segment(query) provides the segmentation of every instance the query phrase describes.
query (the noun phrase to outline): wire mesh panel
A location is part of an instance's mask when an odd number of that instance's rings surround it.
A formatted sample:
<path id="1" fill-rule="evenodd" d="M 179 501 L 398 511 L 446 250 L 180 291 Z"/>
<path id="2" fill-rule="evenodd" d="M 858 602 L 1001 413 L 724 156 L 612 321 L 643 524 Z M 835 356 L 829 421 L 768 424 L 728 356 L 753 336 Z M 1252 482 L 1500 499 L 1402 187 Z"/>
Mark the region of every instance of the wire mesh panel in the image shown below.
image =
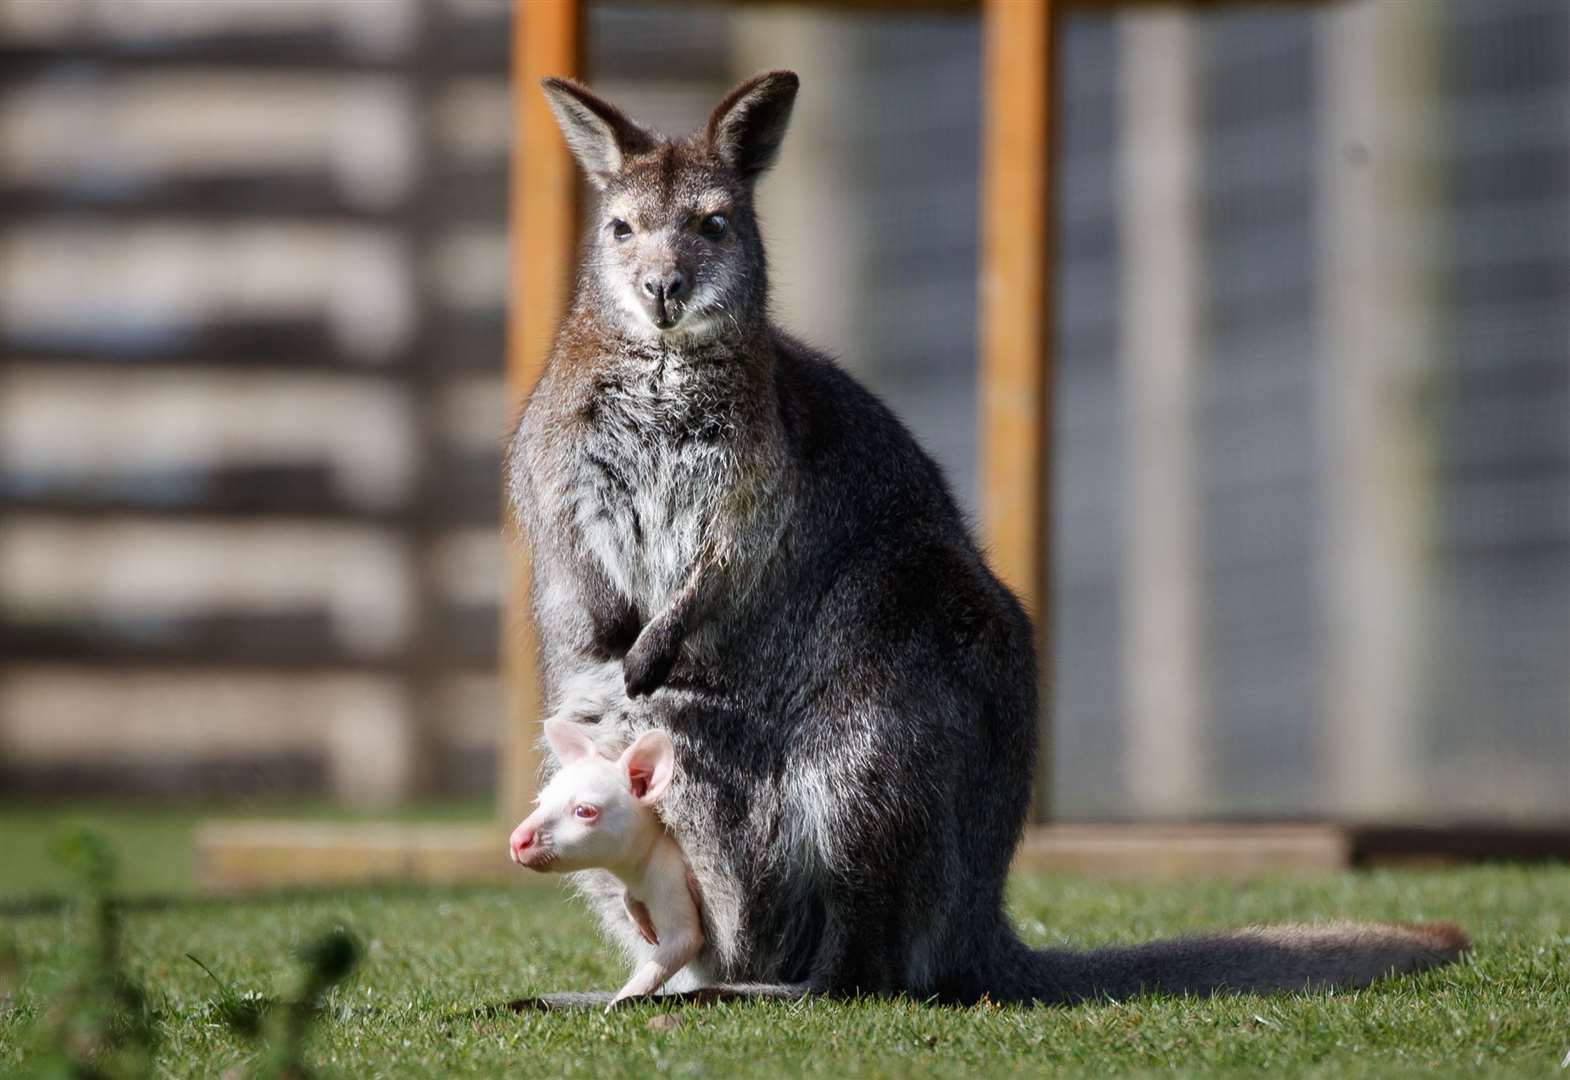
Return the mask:
<path id="1" fill-rule="evenodd" d="M 1058 430 L 1058 804 L 1066 816 L 1310 816 L 1563 820 L 1570 812 L 1570 420 L 1567 316 L 1570 9 L 1548 0 L 1429 4 L 1370 2 L 1318 8 L 1072 17 L 1067 41 Z M 1118 330 L 1086 350 L 1076 321 L 1110 303 Z M 1081 192 L 1074 179 L 1091 169 L 1122 201 L 1111 224 L 1101 191 Z M 1200 281 L 1193 300 L 1175 300 L 1189 271 Z M 1153 112 L 1169 120 L 1153 132 L 1138 119 Z M 1093 254 L 1078 239 L 1089 231 L 1103 242 Z"/>
<path id="2" fill-rule="evenodd" d="M 1318 630 L 1317 521 L 1323 513 L 1316 441 L 1317 170 L 1315 13 L 1289 10 L 1235 15 L 1203 22 L 1197 28 L 1201 169 L 1198 198 L 1202 318 L 1196 405 L 1204 620 L 1210 672 L 1212 806 L 1225 812 L 1267 814 L 1287 808 L 1314 808 L 1322 665 Z"/>
<path id="3" fill-rule="evenodd" d="M 1428 152 L 1440 180 L 1435 319 L 1439 345 L 1432 385 L 1421 402 L 1433 429 L 1432 596 L 1421 703 L 1428 724 L 1416 753 L 1432 777 L 1426 792 L 1433 805 L 1461 813 L 1499 813 L 1528 817 L 1570 812 L 1570 374 L 1570 70 L 1570 7 L 1547 0 L 1501 4 L 1449 1 L 1439 27 L 1441 98 Z"/>
<path id="4" fill-rule="evenodd" d="M 1559 0 L 1365 0 L 1333 5 L 1067 13 L 1060 41 L 1054 494 L 1054 813 L 1069 818 L 1192 817 L 1565 818 L 1570 811 L 1570 9 Z M 0 544 L 0 769 L 8 779 L 106 774 L 102 747 L 144 748 L 165 777 L 182 753 L 231 790 L 244 772 L 214 772 L 215 753 L 349 793 L 402 792 L 434 760 L 449 787 L 484 788 L 496 717 L 497 456 L 510 411 L 499 378 L 505 286 L 506 4 L 478 2 L 137 3 L 0 1 Z M 764 67 L 795 66 L 804 78 L 788 149 L 760 191 L 778 319 L 874 386 L 944 466 L 962 506 L 975 507 L 980 32 L 975 14 L 590 4 L 588 76 L 642 119 L 672 132 L 696 125 L 732 81 Z"/>

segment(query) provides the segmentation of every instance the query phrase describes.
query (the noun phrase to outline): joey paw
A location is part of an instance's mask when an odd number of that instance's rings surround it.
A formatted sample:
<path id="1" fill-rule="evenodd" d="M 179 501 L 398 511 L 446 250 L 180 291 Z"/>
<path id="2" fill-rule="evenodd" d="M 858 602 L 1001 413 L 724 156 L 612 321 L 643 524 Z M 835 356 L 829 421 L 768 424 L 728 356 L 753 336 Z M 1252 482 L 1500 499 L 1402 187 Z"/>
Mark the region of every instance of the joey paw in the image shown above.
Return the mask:
<path id="1" fill-rule="evenodd" d="M 620 1008 L 629 1007 L 626 1003 L 631 1003 L 635 1004 L 639 1001 L 644 999 L 649 995 L 632 989 L 622 988 L 605 1008 L 603 1013 L 607 1015 Z"/>

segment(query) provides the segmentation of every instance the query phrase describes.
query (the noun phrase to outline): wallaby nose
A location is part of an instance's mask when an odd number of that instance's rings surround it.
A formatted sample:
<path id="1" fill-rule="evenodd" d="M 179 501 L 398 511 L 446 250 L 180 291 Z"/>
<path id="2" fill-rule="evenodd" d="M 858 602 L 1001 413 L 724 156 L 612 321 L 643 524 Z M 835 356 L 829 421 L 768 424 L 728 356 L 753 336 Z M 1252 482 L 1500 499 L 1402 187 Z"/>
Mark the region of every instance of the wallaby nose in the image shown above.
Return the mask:
<path id="1" fill-rule="evenodd" d="M 659 302 L 665 302 L 682 299 L 685 295 L 688 282 L 686 275 L 681 270 L 671 270 L 666 272 L 650 274 L 643 282 L 643 289 L 652 298 Z"/>

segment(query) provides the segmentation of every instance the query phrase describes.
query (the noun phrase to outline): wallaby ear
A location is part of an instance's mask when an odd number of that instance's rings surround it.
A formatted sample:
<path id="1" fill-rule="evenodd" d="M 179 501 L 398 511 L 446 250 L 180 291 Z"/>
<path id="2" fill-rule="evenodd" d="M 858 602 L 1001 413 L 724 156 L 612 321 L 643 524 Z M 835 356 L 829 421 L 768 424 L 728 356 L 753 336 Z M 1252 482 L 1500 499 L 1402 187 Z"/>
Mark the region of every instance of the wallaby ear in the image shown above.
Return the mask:
<path id="1" fill-rule="evenodd" d="M 706 131 L 708 143 L 724 162 L 746 176 L 756 176 L 772 166 L 783 140 L 799 85 L 798 76 L 792 71 L 778 70 L 758 75 L 733 89 L 711 114 Z"/>
<path id="2" fill-rule="evenodd" d="M 563 765 L 568 765 L 596 753 L 596 747 L 590 734 L 581 726 L 566 720 L 551 717 L 544 722 L 544 733 L 547 741 Z"/>
<path id="3" fill-rule="evenodd" d="M 672 742 L 664 732 L 657 730 L 643 732 L 622 755 L 619 766 L 626 777 L 633 795 L 646 805 L 654 805 L 663 797 L 673 777 L 674 769 L 674 750 Z"/>
<path id="4" fill-rule="evenodd" d="M 626 156 L 651 149 L 656 142 L 653 135 L 628 117 L 618 108 L 574 81 L 560 78 L 545 78 L 541 83 L 544 94 L 571 151 L 593 184 L 603 189 L 609 177 L 619 171 Z"/>

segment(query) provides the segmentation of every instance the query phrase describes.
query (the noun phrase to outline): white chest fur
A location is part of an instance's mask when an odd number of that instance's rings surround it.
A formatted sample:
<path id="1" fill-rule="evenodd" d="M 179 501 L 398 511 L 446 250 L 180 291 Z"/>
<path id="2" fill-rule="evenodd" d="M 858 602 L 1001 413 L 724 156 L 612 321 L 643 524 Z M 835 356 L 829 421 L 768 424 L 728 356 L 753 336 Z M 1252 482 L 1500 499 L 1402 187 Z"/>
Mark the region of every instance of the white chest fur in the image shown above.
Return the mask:
<path id="1" fill-rule="evenodd" d="M 602 387 L 589 434 L 582 440 L 573 474 L 572 514 L 589 556 L 599 563 L 609 583 L 648 615 L 659 609 L 679 586 L 693 564 L 712 516 L 711 509 L 729 488 L 734 471 L 734 453 L 718 435 L 721 429 L 673 381 L 648 379 L 613 383 Z"/>

